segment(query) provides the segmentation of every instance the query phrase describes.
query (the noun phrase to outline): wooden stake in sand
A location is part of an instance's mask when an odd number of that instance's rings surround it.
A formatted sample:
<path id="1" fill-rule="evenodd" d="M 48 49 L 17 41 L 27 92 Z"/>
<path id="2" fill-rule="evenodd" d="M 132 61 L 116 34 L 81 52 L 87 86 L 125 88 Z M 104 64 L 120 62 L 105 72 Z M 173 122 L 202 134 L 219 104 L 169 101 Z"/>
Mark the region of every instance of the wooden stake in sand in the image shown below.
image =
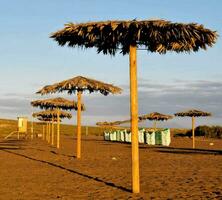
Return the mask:
<path id="1" fill-rule="evenodd" d="M 131 127 L 132 135 L 131 133 L 132 141 L 132 179 L 133 189 L 133 193 L 139 193 L 140 191 L 140 187 L 139 168 L 139 159 L 138 140 L 138 101 L 137 82 L 137 62 L 136 58 L 137 58 L 136 50 L 136 46 L 131 45 L 130 48 L 130 98 L 131 118 Z"/>
<path id="2" fill-rule="evenodd" d="M 52 118 L 52 132 L 51 145 L 54 145 L 54 118 Z"/>
<path id="3" fill-rule="evenodd" d="M 77 158 L 81 158 L 81 96 L 82 92 L 80 91 L 78 91 L 77 94 L 77 100 L 78 98 L 77 103 Z"/>
<path id="4" fill-rule="evenodd" d="M 192 118 L 192 134 L 193 144 L 193 148 L 195 148 L 195 119 L 193 115 Z"/>
<path id="5" fill-rule="evenodd" d="M 58 150 L 60 147 L 60 111 L 61 110 L 57 109 L 57 146 L 56 146 Z"/>
<path id="6" fill-rule="evenodd" d="M 43 132 L 42 139 L 45 140 L 45 125 L 42 125 L 43 129 Z"/>
<path id="7" fill-rule="evenodd" d="M 48 122 L 46 122 L 46 140 L 48 143 L 48 129 L 49 131 L 48 126 Z"/>
<path id="8" fill-rule="evenodd" d="M 35 138 L 34 137 L 34 127 L 33 118 L 32 116 L 31 129 L 31 139 Z"/>
<path id="9" fill-rule="evenodd" d="M 154 130 L 155 132 L 157 127 L 157 122 L 155 120 L 154 123 L 154 128 L 153 126 Z"/>

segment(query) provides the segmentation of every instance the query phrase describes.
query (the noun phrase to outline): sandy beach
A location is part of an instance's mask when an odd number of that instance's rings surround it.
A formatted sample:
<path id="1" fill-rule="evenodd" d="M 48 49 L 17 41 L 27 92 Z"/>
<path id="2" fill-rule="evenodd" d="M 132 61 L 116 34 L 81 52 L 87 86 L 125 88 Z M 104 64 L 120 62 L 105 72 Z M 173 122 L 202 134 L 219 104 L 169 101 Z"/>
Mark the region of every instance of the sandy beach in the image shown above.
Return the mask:
<path id="1" fill-rule="evenodd" d="M 173 138 L 170 147 L 140 145 L 140 160 L 141 194 L 131 194 L 131 144 L 108 142 L 103 140 L 103 136 L 83 136 L 82 151 L 82 159 L 75 159 L 75 149 L 76 139 L 69 136 L 63 136 L 61 142 L 61 149 L 58 150 L 40 139 L 28 140 L 1 140 L 0 145 L 0 186 L 1 190 L 0 195 L 1 200 L 9 200 L 44 199 L 48 200 L 57 199 L 69 200 L 74 199 L 198 199 L 222 199 L 222 153 L 221 149 L 222 145 L 222 140 L 198 138 L 196 139 L 197 150 L 190 149 L 192 144 L 192 140 L 188 138 Z"/>

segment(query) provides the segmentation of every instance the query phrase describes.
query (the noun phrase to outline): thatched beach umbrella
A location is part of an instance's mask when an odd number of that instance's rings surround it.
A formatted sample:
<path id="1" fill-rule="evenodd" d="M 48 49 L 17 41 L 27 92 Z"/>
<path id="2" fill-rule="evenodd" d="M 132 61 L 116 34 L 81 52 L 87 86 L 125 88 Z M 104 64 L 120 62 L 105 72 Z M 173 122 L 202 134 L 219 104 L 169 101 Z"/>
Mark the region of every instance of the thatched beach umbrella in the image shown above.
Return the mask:
<path id="1" fill-rule="evenodd" d="M 46 117 L 48 118 L 44 117 L 45 118 L 36 115 L 34 117 L 33 113 L 34 114 L 33 112 L 32 117 L 38 118 L 37 119 L 42 122 L 38 124 L 41 125 L 42 125 L 43 130 L 42 134 L 42 138 L 43 140 L 47 140 L 48 142 L 49 129 L 49 125 L 52 121 L 52 118 L 50 117 Z"/>
<path id="2" fill-rule="evenodd" d="M 141 21 L 133 20 L 131 21 L 108 21 L 84 23 L 76 24 L 72 23 L 66 24 L 64 28 L 52 34 L 51 37 L 58 42 L 58 44 L 62 46 L 66 45 L 72 47 L 79 47 L 88 48 L 95 47 L 98 53 L 101 53 L 114 55 L 120 51 L 124 55 L 129 53 L 130 57 L 130 91 L 131 113 L 132 145 L 132 182 L 133 192 L 137 194 L 140 190 L 139 183 L 139 162 L 138 139 L 137 130 L 138 132 L 138 117 L 137 72 L 137 56 L 136 51 L 138 47 L 142 47 L 151 52 L 157 52 L 164 55 L 167 51 L 184 52 L 198 51 L 200 49 L 205 49 L 209 46 L 212 46 L 215 42 L 217 37 L 217 33 L 203 27 L 204 26 L 193 23 L 188 24 L 178 23 L 171 23 L 170 21 L 160 20 L 145 20 Z"/>
<path id="3" fill-rule="evenodd" d="M 142 115 L 138 117 L 140 121 L 141 120 L 147 120 L 154 121 L 154 127 L 152 128 L 156 129 L 156 122 L 159 121 L 166 121 L 173 118 L 173 116 L 169 115 L 162 114 L 157 112 L 152 112 L 152 113 L 144 115 Z"/>
<path id="4" fill-rule="evenodd" d="M 44 119 L 45 117 L 45 119 L 49 118 L 47 119 L 51 118 L 49 119 L 53 118 L 57 118 L 57 111 L 55 110 L 44 110 L 46 111 L 42 111 L 33 113 L 33 117 L 42 117 Z M 71 119 L 72 117 L 71 113 L 63 111 L 60 111 L 59 116 L 59 117 L 63 119 L 64 118 L 66 118 Z"/>
<path id="5" fill-rule="evenodd" d="M 38 120 L 42 122 L 42 123 L 39 124 L 42 125 L 43 125 L 43 140 L 45 140 L 45 132 L 48 136 L 49 128 L 49 123 L 52 123 L 57 119 L 57 117 L 55 118 L 52 117 L 48 118 L 37 117 Z M 53 123 L 52 125 L 52 139 L 53 141 L 54 133 L 53 135 L 54 130 Z M 61 122 L 61 119 L 58 121 Z"/>
<path id="6" fill-rule="evenodd" d="M 57 148 L 60 148 L 60 120 L 59 115 L 60 109 L 66 110 L 70 110 L 73 109 L 77 110 L 77 102 L 68 100 L 60 97 L 55 98 L 45 99 L 32 101 L 31 104 L 34 107 L 39 107 L 42 109 L 56 109 L 57 111 Z M 81 110 L 85 111 L 85 107 L 84 104 L 81 104 Z M 52 146 L 54 142 L 52 139 Z M 52 129 L 53 131 L 55 130 L 53 129 Z M 54 118 L 53 121 L 54 123 Z M 52 128 L 54 128 L 53 126 Z"/>
<path id="7" fill-rule="evenodd" d="M 97 122 L 96 125 L 99 126 L 115 126 L 120 125 L 125 123 L 129 123 L 132 121 L 130 120 L 123 120 L 121 121 L 107 122 L 108 121 L 101 122 Z"/>
<path id="8" fill-rule="evenodd" d="M 154 127 L 156 130 L 156 121 L 165 121 L 173 118 L 173 116 L 169 115 L 162 114 L 157 112 L 153 112 L 153 113 L 138 116 L 138 122 L 143 122 L 141 121 L 148 120 L 153 121 L 155 122 Z M 129 123 L 132 121 L 129 119 L 127 120 L 123 120 L 111 122 L 103 121 L 105 122 L 97 122 L 96 125 L 99 126 L 115 126 L 127 123 Z"/>
<path id="9" fill-rule="evenodd" d="M 59 111 L 59 112 L 58 114 L 58 110 L 46 110 L 44 111 L 33 113 L 33 117 L 36 117 L 44 119 L 46 121 L 50 121 L 50 122 L 57 118 L 57 123 L 61 122 L 60 121 L 60 118 L 66 118 L 71 119 L 72 117 L 73 116 L 69 113 L 64 111 Z M 50 136 L 49 138 L 50 132 L 50 123 L 47 124 L 48 142 L 50 142 Z M 54 136 L 51 137 L 54 139 Z M 57 138 L 58 141 L 59 138 Z M 60 128 L 59 126 L 58 128 Z M 58 137 L 58 135 L 56 136 Z"/>
<path id="10" fill-rule="evenodd" d="M 99 92 L 105 96 L 109 94 L 109 93 L 116 94 L 121 93 L 121 89 L 115 86 L 99 81 L 80 76 L 75 77 L 52 85 L 43 87 L 41 90 L 36 93 L 45 94 L 59 92 L 66 91 L 69 93 L 67 94 L 77 93 L 77 99 L 78 97 L 77 106 L 78 109 L 77 114 L 77 158 L 81 158 L 81 96 L 84 91 L 87 91 L 91 93 L 94 92 Z"/>
<path id="11" fill-rule="evenodd" d="M 204 117 L 211 116 L 211 113 L 198 110 L 187 110 L 189 111 L 179 112 L 174 114 L 175 116 L 182 117 L 192 117 L 192 132 L 193 144 L 193 148 L 195 148 L 195 117 Z"/>
<path id="12" fill-rule="evenodd" d="M 46 137 L 48 130 L 46 127 L 47 126 L 48 128 L 48 121 L 49 121 L 51 120 L 47 118 L 37 117 L 38 120 L 42 122 L 37 124 L 42 125 L 42 139 L 45 140 L 46 138 Z"/>
<path id="13" fill-rule="evenodd" d="M 32 117 L 38 118 L 36 119 L 40 121 L 43 123 L 41 123 L 43 127 L 41 128 L 43 128 L 43 132 L 42 135 L 43 135 L 42 139 L 48 141 L 46 142 L 50 142 L 50 130 L 51 132 L 50 127 L 51 122 L 53 125 L 54 118 L 52 117 L 48 117 L 50 116 L 44 117 L 46 116 L 42 117 L 41 114 L 39 117 L 36 113 L 32 113 Z M 54 132 L 54 128 L 52 124 L 52 132 Z M 53 133 L 52 134 L 53 136 Z"/>
<path id="14" fill-rule="evenodd" d="M 77 110 L 77 102 L 66 99 L 61 97 L 59 97 L 55 98 L 45 99 L 32 101 L 31 104 L 34 107 L 40 107 L 42 109 L 53 109 L 58 108 L 64 110 L 70 110 L 74 109 Z M 83 103 L 81 106 L 82 111 L 83 110 L 85 110 L 85 107 Z"/>

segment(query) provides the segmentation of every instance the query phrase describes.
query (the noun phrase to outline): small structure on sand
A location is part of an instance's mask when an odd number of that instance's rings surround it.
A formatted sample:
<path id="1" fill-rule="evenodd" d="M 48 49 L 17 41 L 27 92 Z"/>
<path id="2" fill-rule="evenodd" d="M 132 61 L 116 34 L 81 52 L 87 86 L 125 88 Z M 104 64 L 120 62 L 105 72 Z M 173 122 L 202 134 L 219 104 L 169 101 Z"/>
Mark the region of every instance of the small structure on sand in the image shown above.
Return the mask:
<path id="1" fill-rule="evenodd" d="M 189 110 L 181 112 L 176 113 L 173 115 L 180 117 L 192 117 L 192 132 L 193 144 L 193 148 L 195 148 L 195 117 L 204 117 L 211 116 L 211 113 L 198 110 L 196 110 L 192 109 L 194 110 Z"/>
<path id="2" fill-rule="evenodd" d="M 139 118 L 138 116 L 139 120 L 147 120 L 154 121 L 154 125 L 153 127 L 155 131 L 157 127 L 156 125 L 157 121 L 166 121 L 173 118 L 173 116 L 159 113 L 157 112 L 153 112 L 145 115 L 140 115 Z"/>
<path id="3" fill-rule="evenodd" d="M 6 139 L 17 133 L 17 139 L 20 139 L 20 134 L 24 134 L 25 138 L 27 137 L 27 129 L 28 125 L 27 127 L 28 118 L 26 117 L 20 117 L 16 118 L 18 119 L 18 127 L 16 131 L 13 131 L 3 139 Z"/>

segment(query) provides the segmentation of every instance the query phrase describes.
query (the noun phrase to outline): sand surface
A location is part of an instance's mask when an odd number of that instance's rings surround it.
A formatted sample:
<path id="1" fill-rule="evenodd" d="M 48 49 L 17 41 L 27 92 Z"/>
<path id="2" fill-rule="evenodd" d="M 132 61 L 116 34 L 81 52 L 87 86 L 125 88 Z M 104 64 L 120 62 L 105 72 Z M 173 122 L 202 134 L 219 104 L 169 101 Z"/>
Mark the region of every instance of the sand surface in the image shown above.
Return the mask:
<path id="1" fill-rule="evenodd" d="M 0 200 L 35 200 L 39 199 L 43 200 L 63 199 L 61 200 L 82 199 L 104 199 L 177 199 L 222 199 L 222 140 L 218 140 L 198 138 L 196 143 L 198 150 L 189 149 L 192 145 L 192 140 L 188 138 L 174 138 L 170 147 L 153 147 L 145 145 L 140 145 L 140 161 L 141 193 L 136 195 L 131 194 L 131 144 L 105 142 L 102 137 L 96 136 L 84 136 L 82 142 L 82 157 L 80 160 L 75 158 L 76 142 L 75 138 L 63 136 L 61 142 L 62 149 L 58 150 L 40 139 L 28 140 L 0 140 Z"/>

